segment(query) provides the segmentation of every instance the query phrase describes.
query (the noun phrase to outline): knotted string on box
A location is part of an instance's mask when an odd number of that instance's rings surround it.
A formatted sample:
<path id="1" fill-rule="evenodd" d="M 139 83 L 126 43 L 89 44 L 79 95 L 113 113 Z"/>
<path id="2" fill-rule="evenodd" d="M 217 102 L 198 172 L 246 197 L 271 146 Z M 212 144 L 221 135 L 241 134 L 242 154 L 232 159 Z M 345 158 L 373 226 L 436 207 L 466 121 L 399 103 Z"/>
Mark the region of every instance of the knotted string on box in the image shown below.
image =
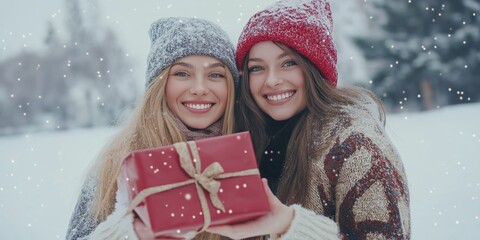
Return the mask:
<path id="1" fill-rule="evenodd" d="M 204 224 L 200 232 L 205 231 L 209 226 L 211 222 L 211 214 L 209 210 L 207 200 L 203 190 L 204 189 L 209 192 L 210 199 L 214 207 L 225 213 L 225 207 L 217 195 L 220 188 L 221 183 L 214 179 L 221 179 L 252 175 L 259 175 L 259 172 L 257 168 L 244 170 L 230 173 L 223 173 L 224 170 L 220 163 L 216 162 L 212 163 L 201 173 L 201 161 L 195 141 L 189 141 L 187 142 L 183 142 L 175 143 L 174 146 L 178 154 L 181 167 L 192 179 L 180 182 L 147 188 L 138 193 L 134 199 L 132 199 L 126 214 L 131 213 L 135 207 L 143 201 L 147 197 L 154 194 L 173 189 L 190 184 L 195 184 L 203 212 L 204 220 Z M 188 149 L 189 146 L 193 159 L 191 159 Z"/>

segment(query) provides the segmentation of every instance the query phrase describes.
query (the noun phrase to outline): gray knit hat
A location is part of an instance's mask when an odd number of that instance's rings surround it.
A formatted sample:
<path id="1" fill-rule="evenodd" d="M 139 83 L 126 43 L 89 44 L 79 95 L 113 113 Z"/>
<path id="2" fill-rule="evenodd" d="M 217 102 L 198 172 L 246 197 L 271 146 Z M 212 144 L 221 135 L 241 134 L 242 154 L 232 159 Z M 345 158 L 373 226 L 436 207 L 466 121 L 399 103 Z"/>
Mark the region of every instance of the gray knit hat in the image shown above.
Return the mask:
<path id="1" fill-rule="evenodd" d="M 235 86 L 237 86 L 239 79 L 239 74 L 235 62 L 235 49 L 226 32 L 217 25 L 207 20 L 192 18 L 180 18 L 173 17 L 169 18 L 163 18 L 156 21 L 151 25 L 149 32 L 151 43 L 151 48 L 147 59 L 146 86 L 148 87 L 152 80 L 166 68 L 180 58 L 192 55 L 205 55 L 217 58 L 227 66 L 232 74 L 234 79 Z"/>

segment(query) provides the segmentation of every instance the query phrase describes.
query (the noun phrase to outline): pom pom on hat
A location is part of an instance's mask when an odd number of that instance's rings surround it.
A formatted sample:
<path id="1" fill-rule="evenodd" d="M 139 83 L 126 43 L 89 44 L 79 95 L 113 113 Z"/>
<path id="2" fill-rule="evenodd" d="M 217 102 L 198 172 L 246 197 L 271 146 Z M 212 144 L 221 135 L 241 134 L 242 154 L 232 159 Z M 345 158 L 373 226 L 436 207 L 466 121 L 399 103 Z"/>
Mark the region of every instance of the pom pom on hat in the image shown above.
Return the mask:
<path id="1" fill-rule="evenodd" d="M 159 75 L 166 68 L 180 58 L 192 55 L 204 55 L 214 57 L 218 59 L 226 65 L 232 74 L 236 85 L 238 84 L 239 74 L 235 64 L 235 49 L 226 32 L 217 25 L 207 20 L 192 18 L 178 18 L 173 17 L 169 18 L 163 18 L 156 21 L 150 27 L 149 32 L 151 43 L 151 48 L 147 59 L 146 82 L 147 87 L 155 77 Z"/>
<path id="2" fill-rule="evenodd" d="M 236 55 L 237 65 L 239 69 L 243 68 L 244 61 L 252 46 L 259 42 L 266 41 L 280 42 L 294 49 L 302 55 L 309 59 L 320 71 L 326 80 L 333 86 L 337 86 L 337 71 L 336 67 L 337 59 L 337 53 L 332 36 L 333 21 L 329 3 L 324 0 L 284 0 L 273 4 L 251 17 L 241 33 L 238 41 Z"/>

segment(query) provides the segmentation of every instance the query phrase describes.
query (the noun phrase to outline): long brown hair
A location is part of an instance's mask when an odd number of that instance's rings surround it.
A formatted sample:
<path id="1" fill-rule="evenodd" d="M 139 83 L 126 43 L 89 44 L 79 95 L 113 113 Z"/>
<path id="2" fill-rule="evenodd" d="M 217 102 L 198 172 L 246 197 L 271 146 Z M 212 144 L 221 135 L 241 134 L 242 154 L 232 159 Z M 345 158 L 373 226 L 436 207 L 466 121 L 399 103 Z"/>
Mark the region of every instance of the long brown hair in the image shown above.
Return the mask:
<path id="1" fill-rule="evenodd" d="M 163 146 L 186 140 L 186 138 L 177 125 L 174 119 L 174 115 L 167 105 L 165 95 L 165 90 L 170 66 L 154 79 L 147 89 L 143 99 L 139 102 L 126 126 L 117 134 L 109 144 L 105 146 L 102 152 L 97 159 L 97 164 L 92 171 L 98 171 L 98 187 L 94 197 L 92 212 L 93 216 L 99 221 L 105 220 L 114 209 L 117 186 L 116 180 L 123 160 L 126 155 L 132 151 L 142 149 Z M 234 83 L 232 74 L 227 67 L 225 67 L 228 93 L 226 108 L 223 118 L 222 134 L 229 134 L 234 132 Z"/>
<path id="2" fill-rule="evenodd" d="M 314 155 L 313 142 L 318 139 L 313 135 L 314 121 L 319 122 L 315 126 L 319 132 L 323 132 L 323 128 L 328 122 L 335 121 L 340 116 L 345 115 L 341 106 L 353 105 L 366 94 L 376 101 L 379 105 L 379 111 L 384 116 L 383 108 L 379 100 L 371 91 L 357 87 L 337 88 L 330 85 L 322 76 L 317 67 L 306 58 L 288 46 L 277 42 L 273 42 L 286 53 L 293 58 L 301 68 L 305 79 L 306 101 L 306 107 L 292 131 L 286 151 L 286 157 L 279 186 L 277 190 L 277 196 L 285 205 L 294 203 L 305 204 L 308 198 L 309 188 L 310 171 Z M 243 74 L 238 95 L 237 123 L 239 130 L 249 130 L 254 144 L 257 159 L 261 159 L 268 141 L 268 136 L 266 130 L 266 123 L 267 115 L 258 107 L 253 98 L 249 87 L 248 64 L 249 54 L 244 63 Z M 326 150 L 326 143 L 320 143 L 320 149 Z"/>

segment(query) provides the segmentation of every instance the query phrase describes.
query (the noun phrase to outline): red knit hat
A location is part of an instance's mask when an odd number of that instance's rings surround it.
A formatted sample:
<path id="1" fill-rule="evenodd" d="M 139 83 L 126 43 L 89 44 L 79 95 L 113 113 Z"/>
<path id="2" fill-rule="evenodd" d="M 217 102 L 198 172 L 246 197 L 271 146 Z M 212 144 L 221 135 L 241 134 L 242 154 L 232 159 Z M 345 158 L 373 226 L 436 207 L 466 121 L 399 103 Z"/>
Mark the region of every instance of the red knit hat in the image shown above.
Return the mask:
<path id="1" fill-rule="evenodd" d="M 238 68 L 242 70 L 245 58 L 252 46 L 259 42 L 266 41 L 280 42 L 291 47 L 307 58 L 316 65 L 326 80 L 333 86 L 337 86 L 337 72 L 336 68 L 337 58 L 337 52 L 332 37 L 333 22 L 329 3 L 324 0 L 284 0 L 273 4 L 251 17 L 242 32 L 239 38 L 237 48 L 236 57 Z"/>

